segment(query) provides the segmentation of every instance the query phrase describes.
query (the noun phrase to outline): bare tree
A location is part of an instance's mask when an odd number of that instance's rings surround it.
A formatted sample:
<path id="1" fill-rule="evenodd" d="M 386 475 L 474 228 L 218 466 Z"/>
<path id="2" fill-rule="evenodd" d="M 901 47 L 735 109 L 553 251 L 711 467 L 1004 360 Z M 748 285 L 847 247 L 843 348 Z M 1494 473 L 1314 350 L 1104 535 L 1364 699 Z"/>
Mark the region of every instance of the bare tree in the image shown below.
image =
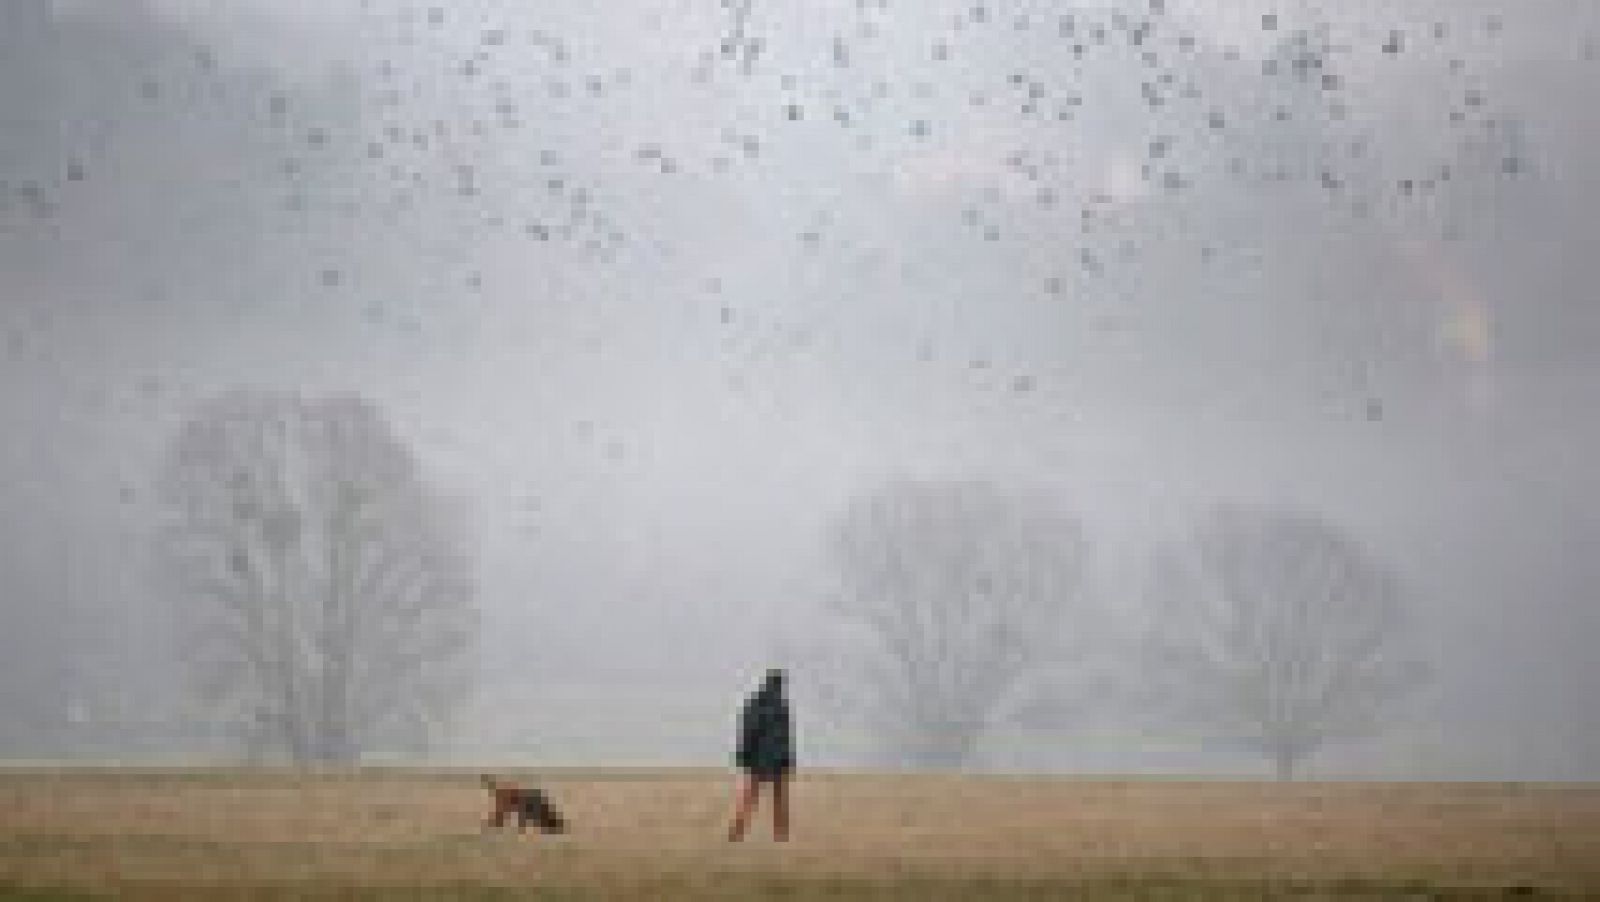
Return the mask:
<path id="1" fill-rule="evenodd" d="M 1425 680 L 1428 668 L 1406 651 L 1406 612 L 1399 579 L 1351 538 L 1317 515 L 1287 510 L 1224 506 L 1213 509 L 1188 542 L 1167 548 L 1155 558 L 1150 595 L 1152 619 L 1144 638 L 1145 688 L 1159 715 L 1185 723 L 1208 738 L 1239 745 L 1270 760 L 1279 779 L 1291 779 L 1302 762 L 1331 741 L 1367 737 L 1379 731 L 1391 706 Z"/>
<path id="2" fill-rule="evenodd" d="M 178 618 L 199 701 L 252 757 L 307 763 L 347 763 L 376 748 L 420 750 L 469 686 L 470 654 L 477 624 L 470 564 L 446 523 L 439 500 L 422 485 L 416 463 L 371 402 L 355 396 L 311 397 L 240 389 L 201 404 L 180 429 L 158 485 L 167 513 L 161 540 L 162 562 L 183 607 Z"/>
<path id="3" fill-rule="evenodd" d="M 1082 583 L 1086 548 L 1078 522 L 1041 496 L 1010 492 L 988 482 L 896 479 L 852 501 L 836 523 L 832 544 L 842 589 L 829 603 L 830 611 L 855 630 L 833 647 L 832 678 L 819 687 L 870 729 L 878 743 L 896 759 L 920 767 L 956 767 L 969 762 L 979 740 L 1006 704 L 1015 700 L 1028 675 L 1061 639 L 1061 624 Z"/>

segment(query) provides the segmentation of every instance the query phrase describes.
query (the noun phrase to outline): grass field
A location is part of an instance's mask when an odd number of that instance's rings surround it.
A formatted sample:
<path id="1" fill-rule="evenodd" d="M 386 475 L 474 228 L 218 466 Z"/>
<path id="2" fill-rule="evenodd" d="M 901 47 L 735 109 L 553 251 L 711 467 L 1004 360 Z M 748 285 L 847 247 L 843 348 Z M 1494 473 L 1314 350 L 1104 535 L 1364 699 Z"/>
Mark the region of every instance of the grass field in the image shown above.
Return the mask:
<path id="1" fill-rule="evenodd" d="M 543 898 L 1028 899 L 1081 898 L 1488 898 L 1509 895 L 1600 896 L 1600 785 L 1302 783 L 809 774 L 794 786 L 795 839 L 773 844 L 765 821 L 743 845 L 723 840 L 732 783 L 724 772 L 689 771 L 510 774 L 545 786 L 568 814 L 575 831 L 552 838 L 480 832 L 486 798 L 472 773 L 371 771 L 323 775 L 246 771 L 0 771 L 0 896 L 15 898 Z"/>

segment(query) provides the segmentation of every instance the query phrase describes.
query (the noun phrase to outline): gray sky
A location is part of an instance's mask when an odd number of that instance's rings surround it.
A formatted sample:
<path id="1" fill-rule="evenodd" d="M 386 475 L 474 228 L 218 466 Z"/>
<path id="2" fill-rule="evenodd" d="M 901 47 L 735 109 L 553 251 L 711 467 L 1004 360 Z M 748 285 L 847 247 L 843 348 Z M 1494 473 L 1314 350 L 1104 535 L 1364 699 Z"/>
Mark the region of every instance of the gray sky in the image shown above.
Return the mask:
<path id="1" fill-rule="evenodd" d="M 850 494 L 889 474 L 988 475 L 1050 485 L 1081 513 L 1096 540 L 1106 604 L 1121 604 L 1142 552 L 1209 499 L 1283 500 L 1319 508 L 1362 536 L 1406 575 L 1442 666 L 1425 716 L 1455 746 L 1452 772 L 1600 777 L 1596 598 L 1598 357 L 1596 124 L 1600 15 L 1589 2 L 1222 2 L 1113 3 L 821 2 L 795 6 L 752 0 L 744 17 L 711 0 L 631 0 L 611 3 L 11 0 L 0 7 L 0 430 L 0 716 L 0 722 L 41 723 L 109 684 L 162 689 L 171 640 L 147 578 L 152 474 L 191 403 L 234 385 L 359 391 L 377 400 L 473 523 L 486 621 L 484 664 L 492 685 L 708 686 L 732 698 L 827 586 L 820 534 Z"/>

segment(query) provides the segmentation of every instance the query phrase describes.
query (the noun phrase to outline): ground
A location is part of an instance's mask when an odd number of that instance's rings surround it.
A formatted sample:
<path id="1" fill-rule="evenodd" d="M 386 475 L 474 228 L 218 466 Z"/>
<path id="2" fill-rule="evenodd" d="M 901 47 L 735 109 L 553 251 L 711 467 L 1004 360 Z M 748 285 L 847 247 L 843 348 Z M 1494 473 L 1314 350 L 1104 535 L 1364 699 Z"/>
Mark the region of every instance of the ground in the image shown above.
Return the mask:
<path id="1" fill-rule="evenodd" d="M 1600 896 L 1600 784 L 1267 783 L 1216 781 L 822 774 L 804 776 L 794 787 L 795 840 L 773 844 L 767 820 L 741 845 L 724 841 L 732 776 L 709 771 L 509 773 L 545 787 L 568 815 L 574 832 L 561 838 L 480 831 L 487 800 L 475 773 L 376 771 L 313 775 L 265 771 L 0 770 L 0 896 L 22 898 L 482 898 L 1088 899 L 1159 898 L 1487 898 L 1508 895 Z"/>

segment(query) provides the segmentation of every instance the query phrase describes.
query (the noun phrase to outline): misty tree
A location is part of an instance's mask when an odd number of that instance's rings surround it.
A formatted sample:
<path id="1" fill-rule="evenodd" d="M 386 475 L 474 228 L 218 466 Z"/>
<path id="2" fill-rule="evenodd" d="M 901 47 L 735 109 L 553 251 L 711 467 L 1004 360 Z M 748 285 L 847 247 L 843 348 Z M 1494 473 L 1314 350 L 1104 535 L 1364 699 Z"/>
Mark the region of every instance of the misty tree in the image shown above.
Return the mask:
<path id="1" fill-rule="evenodd" d="M 178 619 L 194 688 L 203 708 L 252 758 L 300 763 L 350 763 L 376 748 L 421 751 L 467 690 L 477 620 L 470 563 L 438 498 L 422 483 L 416 461 L 370 401 L 346 394 L 312 399 L 295 393 L 237 390 L 200 404 L 179 430 L 158 484 L 166 516 L 161 537 L 163 569 L 180 605 Z"/>
<path id="2" fill-rule="evenodd" d="M 1150 587 L 1151 619 L 1144 635 L 1144 689 L 1158 717 L 1187 725 L 1208 739 L 1241 747 L 1271 762 L 1279 779 L 1291 779 L 1303 762 L 1330 742 L 1376 735 L 1395 703 L 1423 684 L 1428 668 L 1407 649 L 1408 621 L 1401 584 L 1395 574 L 1350 537 L 1317 515 L 1289 510 L 1222 505 L 1211 511 L 1186 542 L 1173 544 L 1156 555 Z"/>
<path id="3" fill-rule="evenodd" d="M 829 601 L 829 611 L 853 629 L 854 645 L 844 639 L 822 686 L 846 715 L 866 725 L 875 739 L 896 760 L 920 767 L 958 767 L 971 760 L 979 740 L 1007 706 L 1019 700 L 1028 678 L 1059 644 L 1065 619 L 1081 588 L 1087 548 L 1078 522 L 1043 496 L 1011 492 L 989 482 L 894 479 L 852 500 L 833 527 L 832 548 L 841 588 Z"/>

